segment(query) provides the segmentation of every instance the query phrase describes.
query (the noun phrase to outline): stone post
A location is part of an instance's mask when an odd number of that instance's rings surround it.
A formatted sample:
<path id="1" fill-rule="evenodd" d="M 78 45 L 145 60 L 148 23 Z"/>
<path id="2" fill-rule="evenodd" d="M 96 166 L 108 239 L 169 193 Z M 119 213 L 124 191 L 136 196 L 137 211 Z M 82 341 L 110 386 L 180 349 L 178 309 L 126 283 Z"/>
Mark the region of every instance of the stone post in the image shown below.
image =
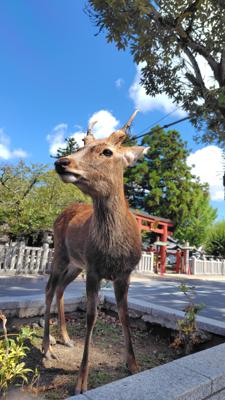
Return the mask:
<path id="1" fill-rule="evenodd" d="M 24 256 L 25 247 L 25 243 L 24 241 L 20 241 L 18 245 L 18 253 L 17 260 L 15 268 L 16 268 L 16 273 L 20 273 L 23 268 Z"/>

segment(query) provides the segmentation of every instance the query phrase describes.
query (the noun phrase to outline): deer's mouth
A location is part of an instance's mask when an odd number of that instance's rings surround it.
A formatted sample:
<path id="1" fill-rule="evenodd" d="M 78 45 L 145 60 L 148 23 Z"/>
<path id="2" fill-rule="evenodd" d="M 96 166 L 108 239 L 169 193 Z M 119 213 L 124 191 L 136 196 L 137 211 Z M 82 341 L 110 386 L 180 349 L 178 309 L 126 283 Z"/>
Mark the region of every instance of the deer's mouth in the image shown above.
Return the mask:
<path id="1" fill-rule="evenodd" d="M 67 171 L 63 170 L 65 171 L 59 173 L 60 177 L 63 181 L 63 182 L 68 183 L 72 183 L 77 184 L 82 183 L 85 179 L 81 174 L 77 172 L 73 172 Z"/>

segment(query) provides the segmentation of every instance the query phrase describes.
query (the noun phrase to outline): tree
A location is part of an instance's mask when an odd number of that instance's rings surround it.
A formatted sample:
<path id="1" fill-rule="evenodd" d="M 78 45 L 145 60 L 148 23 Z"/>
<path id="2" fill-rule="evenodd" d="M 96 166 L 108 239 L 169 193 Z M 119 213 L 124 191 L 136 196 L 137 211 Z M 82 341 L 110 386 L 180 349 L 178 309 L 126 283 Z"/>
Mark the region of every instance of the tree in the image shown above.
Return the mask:
<path id="1" fill-rule="evenodd" d="M 108 42 L 114 41 L 119 50 L 129 48 L 136 63 L 144 63 L 142 70 L 142 81 L 147 93 L 154 96 L 164 92 L 189 113 L 192 121 L 199 129 L 206 128 L 204 133 L 197 135 L 204 142 L 213 141 L 225 146 L 225 20 L 224 16 L 225 8 L 224 1 L 218 0 L 135 0 L 89 0 L 88 11 L 100 31 L 107 29 L 106 37 Z M 212 79 L 209 80 L 202 64 L 204 61 L 208 65 Z"/>
<path id="2" fill-rule="evenodd" d="M 76 141 L 73 137 L 69 137 L 65 139 L 66 145 L 66 147 L 64 148 L 58 148 L 57 151 L 56 156 L 54 156 L 54 158 L 58 158 L 67 156 L 75 152 L 79 147 Z"/>
<path id="3" fill-rule="evenodd" d="M 35 235 L 39 232 L 47 229 L 51 229 L 54 221 L 59 213 L 70 204 L 74 202 L 90 202 L 89 198 L 82 193 L 75 185 L 65 185 L 53 170 L 47 169 L 47 166 L 40 164 L 33 164 L 30 166 L 25 165 L 24 162 L 20 162 L 15 166 L 4 165 L 0 167 L 0 232 L 7 230 L 11 235 L 18 237 L 22 236 L 27 237 L 30 235 Z"/>
<path id="4" fill-rule="evenodd" d="M 212 223 L 216 217 L 216 211 L 209 205 L 209 199 L 208 186 L 201 184 L 197 178 L 192 175 L 191 169 L 186 163 L 189 153 L 186 147 L 186 143 L 182 141 L 179 133 L 175 130 L 167 131 L 161 130 L 157 127 L 152 129 L 151 133 L 143 138 L 142 144 L 150 146 L 148 153 L 144 160 L 139 160 L 133 168 L 128 170 L 125 175 L 125 188 L 127 196 L 132 207 L 144 210 L 153 215 L 171 219 L 175 225 L 175 237 L 181 240 L 188 240 L 193 245 L 199 246 L 205 238 L 207 229 Z"/>
<path id="5" fill-rule="evenodd" d="M 205 248 L 208 254 L 216 256 L 220 256 L 224 258 L 225 258 L 225 220 L 218 222 L 212 226 L 209 230 L 207 235 L 207 239 L 205 244 Z"/>

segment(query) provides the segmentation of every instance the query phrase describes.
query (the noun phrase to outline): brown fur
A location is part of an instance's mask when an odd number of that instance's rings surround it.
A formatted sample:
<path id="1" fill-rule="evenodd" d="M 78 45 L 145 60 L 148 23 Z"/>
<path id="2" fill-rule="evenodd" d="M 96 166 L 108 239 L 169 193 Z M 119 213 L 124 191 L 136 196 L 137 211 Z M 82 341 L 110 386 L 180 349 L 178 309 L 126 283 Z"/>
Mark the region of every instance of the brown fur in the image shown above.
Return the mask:
<path id="1" fill-rule="evenodd" d="M 56 170 L 66 183 L 74 183 L 85 193 L 89 194 L 93 200 L 93 205 L 74 204 L 67 208 L 57 219 L 54 225 L 55 253 L 51 274 L 46 289 L 46 302 L 45 325 L 43 348 L 46 356 L 51 356 L 51 350 L 49 344 L 49 326 L 50 308 L 53 297 L 56 291 L 61 333 L 65 343 L 70 346 L 71 344 L 66 328 L 63 301 L 63 293 L 67 285 L 85 268 L 87 275 L 86 283 L 87 299 L 87 330 L 83 355 L 76 387 L 76 393 L 81 393 L 87 390 L 89 346 L 97 312 L 98 291 L 101 279 L 108 279 L 113 281 L 120 319 L 122 324 L 125 339 L 126 359 L 129 370 L 133 373 L 138 371 L 132 346 L 127 308 L 127 298 L 130 274 L 137 264 L 141 255 L 141 247 L 140 236 L 136 221 L 129 209 L 124 196 L 123 181 L 123 168 L 134 162 L 144 151 L 143 147 L 121 147 L 121 143 L 125 137 L 125 133 L 121 130 L 113 133 L 108 139 L 97 140 L 90 134 L 86 137 L 85 146 L 73 155 L 59 159 L 56 163 Z"/>

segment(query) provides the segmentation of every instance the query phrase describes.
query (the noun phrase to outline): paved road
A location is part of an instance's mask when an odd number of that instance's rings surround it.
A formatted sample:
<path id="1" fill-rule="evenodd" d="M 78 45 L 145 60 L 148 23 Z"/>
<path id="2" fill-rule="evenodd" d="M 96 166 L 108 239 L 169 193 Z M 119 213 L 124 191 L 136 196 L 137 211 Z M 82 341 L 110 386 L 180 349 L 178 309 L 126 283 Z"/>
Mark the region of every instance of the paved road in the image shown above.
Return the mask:
<path id="1" fill-rule="evenodd" d="M 184 309 L 186 302 L 184 294 L 179 290 L 180 280 L 173 277 L 169 278 L 154 277 L 153 279 L 137 280 L 132 280 L 129 292 L 129 297 L 180 310 Z M 201 310 L 200 315 L 219 320 L 225 322 L 225 281 L 210 281 L 190 279 L 184 279 L 187 284 L 195 286 L 196 290 L 196 303 L 205 303 L 205 308 Z M 1 301 L 12 301 L 24 298 L 40 299 L 44 297 L 44 290 L 46 282 L 46 277 L 33 278 L 21 277 L 0 277 L 0 310 L 1 308 Z M 67 296 L 74 294 L 83 295 L 85 292 L 85 285 L 83 281 L 79 280 L 69 285 L 66 291 Z M 105 288 L 104 292 L 111 292 L 112 288 Z"/>
<path id="2" fill-rule="evenodd" d="M 131 282 L 130 293 L 131 298 L 148 301 L 152 303 L 180 310 L 184 310 L 186 304 L 187 304 L 185 296 L 179 289 L 180 281 L 175 278 L 157 278 L 150 281 L 136 282 Z M 195 286 L 196 297 L 195 298 L 195 303 L 204 303 L 205 307 L 198 314 L 204 316 L 211 318 L 220 320 L 225 322 L 225 281 L 219 281 L 188 280 L 181 280 L 191 286 Z"/>

